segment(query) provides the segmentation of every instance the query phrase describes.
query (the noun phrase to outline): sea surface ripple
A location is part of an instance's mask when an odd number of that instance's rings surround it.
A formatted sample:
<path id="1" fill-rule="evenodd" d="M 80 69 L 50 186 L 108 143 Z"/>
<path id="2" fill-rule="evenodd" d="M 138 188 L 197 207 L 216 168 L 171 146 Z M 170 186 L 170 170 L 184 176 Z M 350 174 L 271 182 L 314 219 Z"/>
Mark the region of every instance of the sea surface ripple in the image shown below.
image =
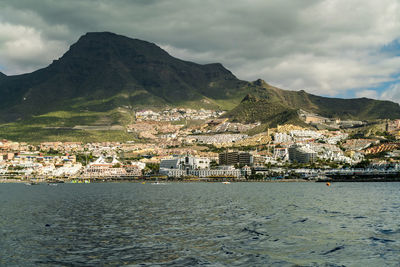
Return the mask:
<path id="1" fill-rule="evenodd" d="M 111 183 L 93 184 L 60 184 L 56 186 L 41 185 L 29 186 L 22 184 L 0 184 L 0 266 L 196 266 L 200 265 L 223 266 L 400 266 L 400 183 L 336 183 L 329 187 L 322 183 L 234 183 L 227 185 L 220 183 L 169 183 L 165 185 L 130 183 Z"/>

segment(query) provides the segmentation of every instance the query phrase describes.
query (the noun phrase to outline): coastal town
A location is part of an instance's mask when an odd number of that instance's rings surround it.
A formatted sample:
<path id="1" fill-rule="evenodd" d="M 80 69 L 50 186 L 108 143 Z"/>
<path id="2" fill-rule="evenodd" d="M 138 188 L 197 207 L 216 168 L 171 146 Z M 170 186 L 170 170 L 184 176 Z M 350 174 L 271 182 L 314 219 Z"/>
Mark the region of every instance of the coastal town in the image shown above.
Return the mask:
<path id="1" fill-rule="evenodd" d="M 284 124 L 251 135 L 251 131 L 260 126 L 260 123 L 241 124 L 221 117 L 223 111 L 183 109 L 175 109 L 160 111 L 146 110 L 136 112 L 136 121 L 126 126 L 126 131 L 137 138 L 131 141 L 119 142 L 84 143 L 80 142 L 51 142 L 31 143 L 0 140 L 0 173 L 1 181 L 68 181 L 72 182 L 97 181 L 132 181 L 155 180 L 206 181 L 285 180 L 304 180 L 311 181 L 331 179 L 331 177 L 352 177 L 371 174 L 394 175 L 400 171 L 400 120 L 387 120 L 374 132 L 364 137 L 353 130 L 364 126 L 368 122 L 359 122 L 333 121 L 316 115 L 303 113 L 299 115 L 309 127 Z"/>

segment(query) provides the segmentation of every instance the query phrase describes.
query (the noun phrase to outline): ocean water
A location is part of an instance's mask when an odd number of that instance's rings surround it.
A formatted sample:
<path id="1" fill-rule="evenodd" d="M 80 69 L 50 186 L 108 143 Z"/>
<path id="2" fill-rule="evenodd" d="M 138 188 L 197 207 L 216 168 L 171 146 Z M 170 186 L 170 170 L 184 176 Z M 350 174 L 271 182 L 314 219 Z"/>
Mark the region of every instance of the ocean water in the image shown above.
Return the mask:
<path id="1" fill-rule="evenodd" d="M 400 266 L 400 183 L 335 183 L 328 187 L 322 183 L 234 183 L 227 185 L 219 183 L 172 183 L 164 185 L 129 183 L 110 183 L 106 184 L 71 184 L 27 186 L 23 184 L 0 184 L 0 266 L 221 266 Z"/>

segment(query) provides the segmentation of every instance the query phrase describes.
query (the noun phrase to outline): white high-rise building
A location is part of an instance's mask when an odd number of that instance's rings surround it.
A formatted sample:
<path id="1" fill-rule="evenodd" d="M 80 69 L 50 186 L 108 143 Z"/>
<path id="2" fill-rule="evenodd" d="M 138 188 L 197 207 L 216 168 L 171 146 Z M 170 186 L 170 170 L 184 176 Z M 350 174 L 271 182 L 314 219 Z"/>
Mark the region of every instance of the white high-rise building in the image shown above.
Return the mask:
<path id="1" fill-rule="evenodd" d="M 167 174 L 169 173 L 171 169 L 180 170 L 186 171 L 188 174 L 190 170 L 208 169 L 210 166 L 210 159 L 205 157 L 195 157 L 187 155 L 185 156 L 176 156 L 172 158 L 170 158 L 162 159 L 160 163 L 160 173 L 163 174 Z"/>

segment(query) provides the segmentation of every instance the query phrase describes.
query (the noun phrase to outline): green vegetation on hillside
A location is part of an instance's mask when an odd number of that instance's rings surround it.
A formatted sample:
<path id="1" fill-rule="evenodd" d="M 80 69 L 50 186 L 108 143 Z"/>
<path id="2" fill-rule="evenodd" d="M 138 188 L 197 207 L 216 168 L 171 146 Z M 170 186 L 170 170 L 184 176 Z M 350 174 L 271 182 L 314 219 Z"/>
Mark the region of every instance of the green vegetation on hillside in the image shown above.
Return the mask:
<path id="1" fill-rule="evenodd" d="M 132 122 L 132 113 L 122 111 L 117 109 L 106 112 L 102 112 L 84 111 L 80 112 L 70 111 L 55 111 L 40 115 L 34 116 L 15 122 L 0 124 L 0 138 L 18 141 L 38 142 L 39 141 L 73 141 L 86 142 L 109 141 L 124 141 L 137 140 L 137 136 L 131 133 L 127 133 L 123 127 L 118 127 L 114 130 L 108 130 L 76 129 L 75 126 L 97 126 L 100 128 L 109 128 L 113 126 L 124 125 Z"/>
<path id="2" fill-rule="evenodd" d="M 86 143 L 91 142 L 116 141 L 137 141 L 137 137 L 131 133 L 127 133 L 125 130 L 111 131 L 82 130 L 66 129 L 57 129 L 36 127 L 32 127 L 24 125 L 22 126 L 15 123 L 0 126 L 0 138 L 16 141 L 21 141 L 34 143 L 47 141 L 80 142 Z"/>
<path id="3" fill-rule="evenodd" d="M 303 124 L 298 118 L 298 109 L 318 114 L 324 117 L 361 120 L 400 118 L 400 106 L 396 103 L 363 98 L 357 99 L 343 99 L 322 97 L 309 94 L 304 91 L 288 91 L 271 86 L 260 79 L 251 83 L 237 79 L 231 72 L 218 63 L 202 65 L 174 58 L 155 44 L 107 32 L 101 33 L 89 33 L 83 36 L 60 58 L 47 67 L 28 74 L 9 76 L 0 73 L 0 124 L 0 132 L 3 138 L 19 139 L 25 135 L 31 140 L 48 138 L 52 139 L 77 136 L 81 138 L 103 138 L 104 134 L 84 132 L 72 128 L 78 125 L 91 125 L 104 126 L 117 125 L 124 126 L 134 121 L 134 112 L 139 109 L 148 108 L 159 110 L 169 107 L 184 107 L 198 109 L 230 110 L 225 116 L 234 121 L 247 122 L 263 122 L 259 129 L 286 123 Z M 111 135 L 118 136 L 122 138 L 129 137 L 112 131 Z"/>
<path id="4" fill-rule="evenodd" d="M 230 99 L 241 97 L 245 95 L 239 92 L 249 84 L 238 79 L 220 64 L 211 64 L 201 65 L 174 58 L 155 44 L 110 33 L 89 33 L 83 36 L 59 59 L 54 61 L 50 66 L 28 74 L 0 78 L 0 94 L 5 97 L 0 98 L 0 117 L 5 121 L 14 121 L 21 118 L 25 118 L 31 114 L 37 115 L 60 110 L 70 110 L 79 111 L 83 108 L 92 111 L 108 111 L 122 106 L 135 107 L 156 107 L 170 105 L 220 108 L 216 100 L 221 101 L 224 105 L 232 106 Z"/>
<path id="5" fill-rule="evenodd" d="M 265 123 L 270 126 L 286 123 L 299 124 L 303 123 L 298 118 L 298 110 L 300 109 L 326 117 L 330 118 L 334 118 L 358 120 L 370 120 L 386 118 L 392 119 L 396 118 L 400 118 L 400 106 L 396 103 L 388 101 L 382 101 L 364 98 L 354 99 L 343 99 L 322 97 L 309 94 L 304 91 L 288 91 L 273 87 L 261 80 L 257 80 L 253 85 L 252 93 L 246 96 L 239 105 L 226 114 L 225 116 L 235 121 L 253 122 L 258 121 Z"/>

